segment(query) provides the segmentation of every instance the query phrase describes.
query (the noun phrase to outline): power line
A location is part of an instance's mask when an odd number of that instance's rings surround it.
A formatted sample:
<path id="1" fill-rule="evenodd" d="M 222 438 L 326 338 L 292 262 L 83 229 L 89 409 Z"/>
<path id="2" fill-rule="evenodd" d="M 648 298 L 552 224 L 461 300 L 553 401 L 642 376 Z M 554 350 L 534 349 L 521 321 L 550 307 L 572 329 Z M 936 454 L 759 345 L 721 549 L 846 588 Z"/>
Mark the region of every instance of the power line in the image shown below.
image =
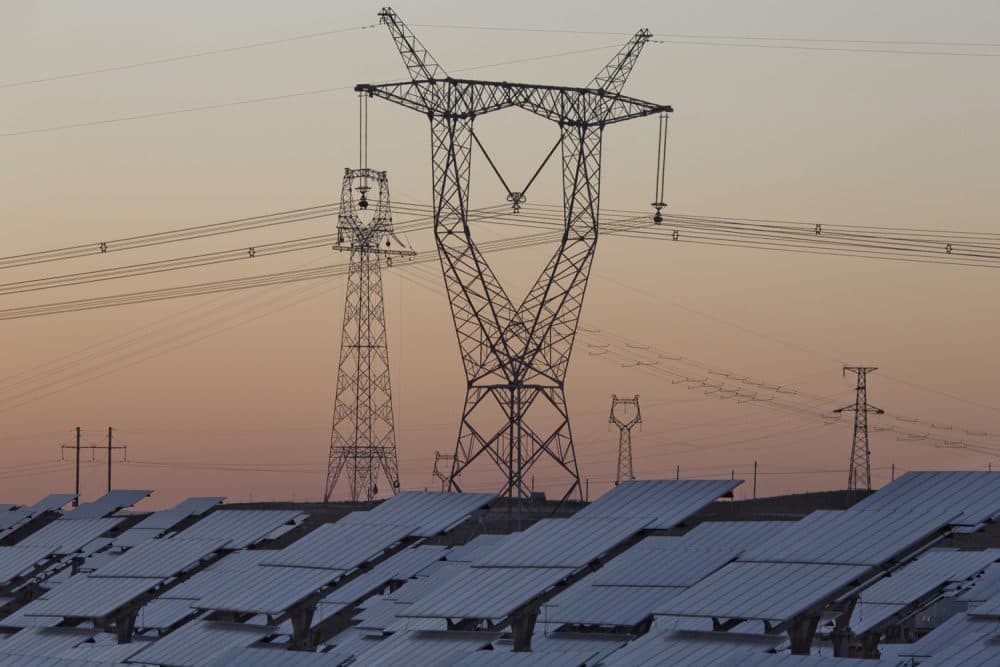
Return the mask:
<path id="1" fill-rule="evenodd" d="M 49 82 L 78 78 L 99 74 L 129 70 L 148 66 L 165 64 L 211 56 L 276 45 L 363 30 L 377 27 L 377 25 L 371 24 L 345 28 L 335 29 L 298 35 L 203 51 L 186 54 L 105 67 L 4 83 L 0 83 L 0 89 L 26 86 Z"/>
<path id="2" fill-rule="evenodd" d="M 47 133 L 64 130 L 74 129 L 171 116 L 195 112 L 215 110 L 296 98 L 340 92 L 354 89 L 354 84 L 343 85 L 219 103 L 185 107 L 161 111 L 121 116 L 95 120 L 18 130 L 0 133 L 0 138 Z M 608 50 L 611 46 L 600 46 L 586 49 L 577 49 L 472 66 L 455 70 L 455 72 L 466 72 L 495 67 L 576 55 L 589 52 Z"/>
<path id="3" fill-rule="evenodd" d="M 911 46 L 965 48 L 1000 48 L 1000 43 L 899 40 L 873 40 L 833 39 L 793 37 L 754 36 L 706 34 L 664 33 L 654 32 L 653 43 L 670 43 L 721 46 L 751 46 L 771 48 L 802 49 L 843 52 L 915 55 L 970 56 L 1000 56 L 1000 53 L 966 52 L 953 52 L 936 49 L 877 49 L 838 47 L 806 47 L 801 44 L 851 44 L 893 46 Z M 415 24 L 416 26 L 436 29 L 511 32 L 526 33 L 623 36 L 632 34 L 627 32 L 566 29 L 538 27 L 506 27 L 471 25 L 437 24 Z M 749 43 L 743 44 L 731 44 L 705 40 L 722 40 Z M 772 45 L 756 44 L 752 42 L 777 42 Z"/>

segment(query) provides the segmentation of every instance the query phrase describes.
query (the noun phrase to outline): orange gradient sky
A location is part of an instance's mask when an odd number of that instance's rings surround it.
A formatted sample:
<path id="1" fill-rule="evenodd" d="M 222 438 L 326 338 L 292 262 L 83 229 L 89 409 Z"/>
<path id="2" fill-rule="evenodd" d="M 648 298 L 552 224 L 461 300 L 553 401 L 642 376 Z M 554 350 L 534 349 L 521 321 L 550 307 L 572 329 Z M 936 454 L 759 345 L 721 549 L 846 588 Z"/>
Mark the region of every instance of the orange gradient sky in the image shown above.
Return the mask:
<path id="1" fill-rule="evenodd" d="M 673 213 L 997 233 L 996 181 L 1000 168 L 1000 48 L 937 48 L 993 54 L 976 56 L 879 53 L 884 46 L 802 43 L 799 49 L 720 45 L 722 36 L 982 43 L 994 42 L 1000 11 L 995 3 L 846 2 L 400 2 L 395 6 L 445 68 L 482 78 L 584 85 L 626 37 L 585 31 L 631 32 L 644 25 L 666 41 L 647 45 L 625 93 L 672 106 L 666 195 Z M 5 255 L 117 238 L 336 201 L 344 168 L 357 161 L 357 82 L 404 79 L 405 71 L 385 29 L 380 27 L 32 85 L 5 84 L 374 23 L 379 3 L 172 2 L 6 3 L 0 6 L 0 205 Z M 610 394 L 640 395 L 645 429 L 632 437 L 638 476 L 746 476 L 760 462 L 759 494 L 843 487 L 851 437 L 849 421 L 825 425 L 818 413 L 853 400 L 851 380 L 841 378 L 841 363 L 875 364 L 870 400 L 894 414 L 921 418 L 914 431 L 947 425 L 1000 434 L 998 277 L 992 270 L 650 242 L 608 236 L 600 242 L 582 323 L 602 337 L 623 336 L 711 366 L 831 398 L 828 404 L 793 398 L 811 414 L 722 400 L 591 353 L 581 339 L 571 364 L 567 389 L 581 470 L 595 496 L 614 478 L 617 435 L 606 425 Z M 0 453 L 0 502 L 31 502 L 46 493 L 73 489 L 72 468 L 58 450 L 81 424 L 86 442 L 101 441 L 108 424 L 118 428 L 132 462 L 115 467 L 116 486 L 156 489 L 151 508 L 195 494 L 261 499 L 319 499 L 323 489 L 343 297 L 343 279 L 0 323 Z M 433 488 L 433 454 L 453 450 L 464 385 L 451 320 L 436 264 L 384 273 L 402 487 Z M 426 118 L 374 99 L 370 105 L 370 166 L 388 170 L 392 197 L 399 202 L 429 204 L 429 135 Z M 612 126 L 605 135 L 602 207 L 645 210 L 654 186 L 656 120 Z M 2 308 L 275 271 L 342 260 L 319 250 L 229 265 L 1 298 Z M 329 219 L 103 257 L 3 271 L 5 282 L 329 233 L 336 221 Z M 553 125 L 515 110 L 484 118 L 476 128 L 510 181 L 525 182 L 556 137 Z M 895 468 L 986 468 L 990 454 L 906 440 L 881 430 L 872 434 L 873 480 L 881 486 Z M 532 248 L 492 257 L 498 272 L 518 296 L 541 267 L 549 249 Z M 473 168 L 472 206 L 502 202 L 505 192 L 480 158 Z M 285 99 L 40 132 L 26 131 L 299 93 Z M 559 165 L 552 163 L 532 189 L 530 202 L 559 203 Z M 103 489 L 103 463 L 84 463 L 83 495 L 91 499 Z M 564 33 L 458 29 L 447 25 L 558 29 Z M 483 473 L 466 480 L 468 489 L 487 490 L 495 480 Z M 419 251 L 434 247 L 429 231 L 408 238 Z M 558 486 L 540 470 L 535 486 L 555 492 Z M 1000 453 L 1000 436 L 975 439 Z M 497 238 L 505 232 L 484 226 L 479 239 Z M 685 45 L 672 35 L 705 35 Z"/>

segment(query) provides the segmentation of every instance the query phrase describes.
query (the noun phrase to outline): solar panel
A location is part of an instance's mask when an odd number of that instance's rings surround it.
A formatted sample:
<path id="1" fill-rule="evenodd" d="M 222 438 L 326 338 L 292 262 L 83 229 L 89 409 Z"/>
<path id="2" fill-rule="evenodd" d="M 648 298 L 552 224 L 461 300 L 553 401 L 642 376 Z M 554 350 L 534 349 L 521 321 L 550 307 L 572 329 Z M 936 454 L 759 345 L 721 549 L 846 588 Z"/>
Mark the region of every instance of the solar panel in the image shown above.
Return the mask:
<path id="1" fill-rule="evenodd" d="M 946 528 L 953 516 L 928 509 L 920 511 L 903 511 L 877 510 L 862 512 L 821 510 L 813 512 L 782 533 L 781 539 L 759 544 L 740 556 L 740 561 L 879 565 L 890 559 L 904 554 Z"/>
<path id="2" fill-rule="evenodd" d="M 156 587 L 161 580 L 153 578 L 100 578 L 78 575 L 65 584 L 54 589 L 47 598 L 33 601 L 30 615 L 93 618 L 105 618 L 120 608 Z"/>
<path id="3" fill-rule="evenodd" d="M 133 662 L 179 666 L 189 666 L 204 665 L 234 647 L 245 647 L 274 632 L 274 627 L 207 621 L 198 620 L 188 623 L 160 639 L 134 656 Z"/>
<path id="4" fill-rule="evenodd" d="M 734 562 L 667 601 L 656 611 L 661 614 L 726 618 L 739 618 L 783 622 L 814 606 L 855 582 L 869 571 L 869 567 L 844 565 L 742 562 Z"/>
<path id="5" fill-rule="evenodd" d="M 682 588 L 652 587 L 648 588 L 608 586 L 594 586 L 584 579 L 556 596 L 543 606 L 539 614 L 539 620 L 548 623 L 563 623 L 581 625 L 620 626 L 633 626 L 653 615 L 653 611 L 685 589 Z"/>
<path id="6" fill-rule="evenodd" d="M 4 585 L 16 578 L 32 571 L 37 564 L 47 559 L 52 549 L 46 546 L 34 547 L 24 546 L 22 547 L 0 547 L 0 585 Z"/>
<path id="7" fill-rule="evenodd" d="M 568 650 L 557 653 L 536 653 L 533 648 L 533 652 L 521 652 L 517 653 L 494 650 L 488 651 L 482 650 L 469 653 L 463 658 L 455 662 L 450 663 L 450 667 L 581 667 L 590 664 L 597 664 L 589 661 L 596 656 L 596 651 L 580 650 Z"/>
<path id="8" fill-rule="evenodd" d="M 327 654 L 298 651 L 293 651 L 280 647 L 240 647 L 229 650 L 210 663 L 208 667 L 273 667 L 277 665 L 284 667 L 336 667 L 340 661 L 331 661 Z"/>
<path id="9" fill-rule="evenodd" d="M 599 518 L 595 517 L 581 518 L 574 517 L 567 519 L 542 519 L 523 532 L 513 534 L 496 549 L 477 562 L 476 566 L 503 567 L 582 567 L 608 552 L 618 545 L 639 533 L 653 520 L 649 517 Z"/>
<path id="10" fill-rule="evenodd" d="M 153 513 L 138 523 L 134 528 L 167 530 L 172 528 L 182 521 L 190 517 L 203 515 L 224 501 L 225 497 L 193 497 L 183 501 L 174 508 Z"/>
<path id="11" fill-rule="evenodd" d="M 703 521 L 682 536 L 686 546 L 705 548 L 738 548 L 743 551 L 761 544 L 780 540 L 783 531 L 795 526 L 797 522 L 791 521 Z"/>
<path id="12" fill-rule="evenodd" d="M 204 570 L 198 572 L 186 580 L 159 594 L 161 598 L 184 599 L 195 601 L 200 600 L 203 596 L 216 589 L 227 588 L 235 582 L 246 581 L 246 573 L 256 570 L 263 560 L 267 559 L 276 552 L 267 550 L 237 551 L 227 555 Z"/>
<path id="13" fill-rule="evenodd" d="M 411 531 L 410 526 L 394 524 L 353 523 L 350 516 L 334 524 L 324 524 L 275 554 L 265 564 L 291 567 L 320 568 L 336 570 L 351 570 L 382 553 L 408 536 Z"/>
<path id="14" fill-rule="evenodd" d="M 0 512 L 0 531 L 10 531 L 28 522 L 38 514 L 35 510 L 25 507 L 17 507 L 19 508 L 10 509 Z"/>
<path id="15" fill-rule="evenodd" d="M 594 585 L 646 587 L 681 587 L 690 586 L 734 559 L 739 550 L 734 546 L 727 550 L 685 547 L 683 538 L 673 537 L 648 537 L 609 562 L 591 577 Z"/>
<path id="16" fill-rule="evenodd" d="M 707 632 L 687 630 L 676 630 L 663 633 L 651 632 L 629 643 L 603 660 L 602 667 L 652 667 L 664 664 L 664 656 L 670 656 L 669 667 L 704 667 L 708 665 L 718 665 L 725 660 L 766 654 L 780 644 L 784 639 L 776 636 L 751 635 L 728 632 Z"/>
<path id="17" fill-rule="evenodd" d="M 91 576 L 98 577 L 114 577 L 169 578 L 196 566 L 203 560 L 219 550 L 226 544 L 226 540 L 203 540 L 155 539 L 144 543 L 131 549 L 111 562 L 97 569 Z"/>
<path id="18" fill-rule="evenodd" d="M 502 568 L 493 567 L 485 568 L 474 567 L 467 569 L 445 583 L 435 591 L 409 607 L 401 616 L 406 617 L 503 619 L 524 604 L 545 592 L 573 573 L 571 568 L 532 568 L 528 567 Z"/>
<path id="19" fill-rule="evenodd" d="M 139 610 L 136 620 L 136 626 L 137 630 L 154 629 L 159 631 L 168 629 L 188 617 L 197 613 L 188 600 L 168 599 L 157 598 L 150 601 Z"/>
<path id="20" fill-rule="evenodd" d="M 477 632 L 430 631 L 415 631 L 396 634 L 385 640 L 373 643 L 370 649 L 361 653 L 357 664 L 367 667 L 397 667 L 401 665 L 449 665 L 468 653 L 486 647 L 497 638 L 498 633 Z"/>
<path id="21" fill-rule="evenodd" d="M 918 559 L 891 573 L 889 577 L 884 578 L 862 592 L 859 598 L 867 603 L 899 603 L 904 604 L 914 601 L 946 583 L 966 580 L 985 569 L 992 563 L 1000 559 L 1000 550 L 970 551 L 946 550 L 933 550 L 921 555 Z"/>
<path id="22" fill-rule="evenodd" d="M 343 573 L 333 570 L 263 566 L 259 566 L 222 586 L 218 586 L 207 592 L 193 606 L 205 609 L 276 615 L 281 613 L 311 595 L 318 592 L 339 577 Z"/>
<path id="23" fill-rule="evenodd" d="M 124 520 L 119 518 L 97 518 L 95 519 L 80 519 L 72 521 L 60 519 L 48 524 L 20 541 L 16 546 L 47 546 L 52 548 L 53 553 L 61 555 L 72 553 L 80 550 L 90 542 L 119 525 Z"/>
<path id="24" fill-rule="evenodd" d="M 932 508 L 936 512 L 960 516 L 953 522 L 957 525 L 975 526 L 1000 515 L 1000 474 L 983 471 L 922 471 L 907 473 L 855 505 L 848 511 L 889 510 L 909 510 L 913 508 Z"/>
<path id="25" fill-rule="evenodd" d="M 22 629 L 0 643 L 0 653 L 9 655 L 25 657 L 34 656 L 42 657 L 47 656 L 51 657 L 73 647 L 97 634 L 97 630 L 69 628 L 37 628 L 33 627 Z"/>
<path id="26" fill-rule="evenodd" d="M 422 546 L 404 550 L 379 563 L 372 569 L 334 589 L 324 598 L 328 602 L 352 603 L 375 592 L 393 580 L 409 579 L 435 561 L 448 550 L 444 547 L 430 546 Z"/>
<path id="27" fill-rule="evenodd" d="M 859 599 L 852 613 L 850 621 L 851 630 L 859 636 L 872 630 L 906 608 L 907 604 L 899 603 L 887 603 L 869 602 Z"/>
<path id="28" fill-rule="evenodd" d="M 124 508 L 129 507 L 152 494 L 151 490 L 114 490 L 90 503 L 81 504 L 76 508 L 64 514 L 62 518 L 70 520 L 83 520 L 107 517 Z"/>
<path id="29" fill-rule="evenodd" d="M 940 655 L 948 646 L 965 645 L 974 643 L 983 637 L 994 635 L 997 627 L 995 620 L 989 619 L 976 618 L 960 613 L 953 616 L 916 642 L 905 647 L 901 650 L 900 655 L 906 657 L 925 658 Z"/>
<path id="30" fill-rule="evenodd" d="M 680 524 L 686 519 L 719 498 L 729 495 L 743 481 L 737 480 L 632 480 L 623 482 L 575 514 L 573 518 L 620 517 L 656 517 L 647 527 L 651 529 L 670 529 Z"/>
<path id="31" fill-rule="evenodd" d="M 129 548 L 134 547 L 147 541 L 160 536 L 163 531 L 158 529 L 149 529 L 131 528 L 124 531 L 119 535 L 115 537 L 113 542 L 114 546 L 121 548 Z"/>
<path id="32" fill-rule="evenodd" d="M 452 548 L 445 556 L 446 560 L 460 562 L 474 562 L 485 557 L 497 548 L 509 536 L 505 535 L 482 534 L 473 538 L 466 543 Z"/>
<path id="33" fill-rule="evenodd" d="M 369 520 L 376 523 L 402 524 L 411 526 L 411 535 L 419 537 L 430 537 L 449 530 L 463 521 L 475 511 L 487 506 L 495 500 L 496 494 L 446 493 L 403 491 L 381 503 L 368 512 Z"/>
<path id="34" fill-rule="evenodd" d="M 287 524 L 300 524 L 307 516 L 295 510 L 218 510 L 206 516 L 191 526 L 177 534 L 176 538 L 187 539 L 228 539 L 227 549 L 243 549 L 263 541 L 273 531 Z"/>
<path id="35" fill-rule="evenodd" d="M 32 506 L 31 509 L 37 512 L 56 511 L 68 504 L 77 496 L 75 494 L 67 493 L 54 493 L 46 496 Z"/>

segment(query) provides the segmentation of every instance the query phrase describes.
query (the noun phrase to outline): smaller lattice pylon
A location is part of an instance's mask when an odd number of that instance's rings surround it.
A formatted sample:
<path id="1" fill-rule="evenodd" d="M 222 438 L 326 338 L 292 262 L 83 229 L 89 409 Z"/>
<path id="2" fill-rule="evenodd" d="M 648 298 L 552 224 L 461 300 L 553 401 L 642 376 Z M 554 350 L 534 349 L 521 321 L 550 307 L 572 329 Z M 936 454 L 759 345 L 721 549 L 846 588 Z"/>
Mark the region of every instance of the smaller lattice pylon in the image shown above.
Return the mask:
<path id="1" fill-rule="evenodd" d="M 618 466 L 615 484 L 619 485 L 622 481 L 635 479 L 631 447 L 631 429 L 637 425 L 641 425 L 642 421 L 638 394 L 631 398 L 619 398 L 613 394 L 609 422 L 618 426 L 619 432 Z"/>
<path id="2" fill-rule="evenodd" d="M 844 376 L 848 372 L 856 373 L 857 378 L 855 403 L 835 410 L 834 413 L 855 412 L 848 484 L 848 491 L 866 490 L 871 492 L 871 470 L 868 421 L 868 414 L 884 414 L 884 410 L 868 403 L 867 396 L 867 374 L 876 371 L 877 367 L 843 366 Z"/>
<path id="3" fill-rule="evenodd" d="M 439 451 L 435 451 L 435 455 L 433 471 L 433 476 L 441 481 L 441 492 L 447 491 L 448 484 L 452 466 L 455 458 L 453 454 L 443 454 Z"/>

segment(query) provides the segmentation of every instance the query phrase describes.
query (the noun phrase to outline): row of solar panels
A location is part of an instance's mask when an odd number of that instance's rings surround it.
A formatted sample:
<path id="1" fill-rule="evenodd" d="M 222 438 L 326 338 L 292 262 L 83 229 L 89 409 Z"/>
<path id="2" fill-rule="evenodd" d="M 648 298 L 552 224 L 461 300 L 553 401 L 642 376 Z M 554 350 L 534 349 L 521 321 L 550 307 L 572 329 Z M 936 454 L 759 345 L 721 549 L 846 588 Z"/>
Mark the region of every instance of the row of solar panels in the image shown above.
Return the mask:
<path id="1" fill-rule="evenodd" d="M 823 616 L 836 603 L 854 599 L 849 625 L 857 635 L 872 635 L 940 596 L 981 590 L 1000 553 L 925 550 L 950 530 L 972 530 L 1000 513 L 1000 475 L 937 473 L 907 476 L 846 512 L 816 512 L 799 522 L 704 523 L 682 535 L 661 535 L 739 484 L 733 481 L 627 482 L 568 519 L 547 519 L 511 536 L 483 535 L 454 548 L 424 542 L 449 531 L 494 499 L 489 495 L 404 493 L 376 507 L 321 526 L 281 549 L 252 549 L 295 528 L 307 517 L 300 512 L 279 510 L 217 510 L 191 523 L 221 499 L 201 499 L 151 516 L 113 537 L 105 536 L 129 519 L 112 516 L 125 505 L 127 491 L 71 519 L 81 506 L 9 547 L 0 547 L 0 594 L 42 594 L 1 621 L 0 626 L 25 628 L 0 642 L 0 656 L 107 663 L 186 665 L 216 664 L 565 664 L 569 665 L 710 664 L 827 664 L 817 656 L 781 656 L 790 644 L 784 628 L 803 615 Z M 508 627 L 519 614 L 538 619 L 529 632 L 532 653 L 512 653 Z M 962 628 L 984 628 L 991 607 L 987 603 Z M 134 622 L 133 642 L 123 643 L 107 632 Z M 295 642 L 320 643 L 316 652 L 286 651 Z M 894 658 L 862 664 L 900 665 Z M 712 631 L 723 620 L 729 632 Z M 853 664 L 838 657 L 828 664 Z"/>

